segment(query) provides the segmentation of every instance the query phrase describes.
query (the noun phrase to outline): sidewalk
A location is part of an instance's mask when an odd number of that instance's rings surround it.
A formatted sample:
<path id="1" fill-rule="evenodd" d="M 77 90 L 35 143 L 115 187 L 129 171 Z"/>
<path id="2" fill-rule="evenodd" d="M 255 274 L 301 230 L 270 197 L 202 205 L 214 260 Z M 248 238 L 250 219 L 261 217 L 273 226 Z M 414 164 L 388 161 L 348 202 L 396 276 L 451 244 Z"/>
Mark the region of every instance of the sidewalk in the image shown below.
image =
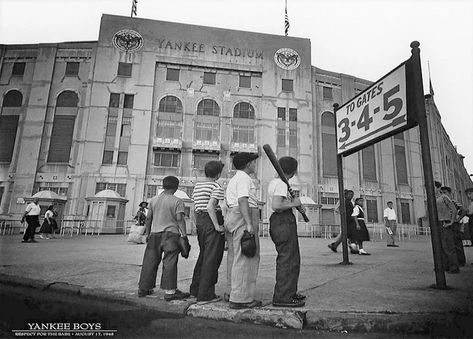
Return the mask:
<path id="1" fill-rule="evenodd" d="M 48 240 L 37 239 L 38 243 L 21 243 L 21 235 L 0 236 L 0 282 L 52 289 L 91 296 L 112 299 L 170 312 L 205 318 L 260 323 L 281 327 L 329 330 L 399 332 L 406 333 L 429 333 L 438 328 L 449 329 L 465 336 L 473 336 L 473 264 L 473 247 L 466 247 L 467 265 L 456 275 L 446 275 L 448 290 L 438 290 L 430 287 L 435 281 L 430 237 L 421 237 L 402 242 L 399 248 L 390 248 L 380 241 L 366 243 L 365 248 L 373 254 L 369 256 L 350 255 L 350 260 L 354 265 L 338 265 L 342 260 L 342 253 L 333 253 L 327 248 L 328 240 L 322 239 L 300 238 L 302 267 L 299 283 L 299 291 L 307 296 L 306 306 L 297 310 L 271 307 L 272 292 L 274 287 L 276 252 L 270 238 L 261 238 L 261 260 L 257 285 L 257 297 L 263 300 L 263 308 L 244 310 L 230 310 L 226 302 L 198 305 L 193 300 L 165 302 L 162 293 L 157 287 L 154 295 L 144 298 L 138 298 L 136 292 L 145 245 L 128 244 L 124 235 L 78 236 Z M 178 271 L 178 289 L 188 291 L 198 253 L 197 237 L 191 236 L 191 256 L 187 260 L 180 257 Z M 224 255 L 216 291 L 221 296 L 226 291 L 226 255 Z"/>

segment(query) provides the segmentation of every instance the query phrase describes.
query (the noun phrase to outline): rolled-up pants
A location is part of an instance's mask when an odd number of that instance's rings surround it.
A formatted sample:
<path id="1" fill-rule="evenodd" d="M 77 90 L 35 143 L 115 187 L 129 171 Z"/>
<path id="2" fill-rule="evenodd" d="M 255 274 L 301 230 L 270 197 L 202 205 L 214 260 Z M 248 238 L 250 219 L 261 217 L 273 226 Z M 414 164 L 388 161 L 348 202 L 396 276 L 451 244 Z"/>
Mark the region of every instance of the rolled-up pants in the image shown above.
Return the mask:
<path id="1" fill-rule="evenodd" d="M 238 207 L 233 207 L 228 209 L 225 219 L 225 227 L 227 231 L 227 241 L 228 245 L 227 258 L 227 285 L 230 290 L 230 301 L 237 303 L 246 303 L 251 302 L 255 299 L 256 283 L 260 258 L 260 249 L 258 233 L 259 231 L 259 212 L 257 208 L 250 208 L 250 212 L 255 235 L 257 249 L 254 257 L 250 258 L 242 254 L 241 249 L 241 239 L 245 230 L 247 225 Z"/>
<path id="2" fill-rule="evenodd" d="M 160 285 L 161 289 L 168 290 L 177 289 L 177 270 L 178 256 L 180 252 L 179 247 L 179 239 L 180 235 L 172 232 L 164 231 L 165 232 L 151 233 L 145 250 L 139 283 L 139 289 L 146 290 L 153 289 L 156 285 L 157 270 L 161 261 L 163 262 L 162 273 Z"/>

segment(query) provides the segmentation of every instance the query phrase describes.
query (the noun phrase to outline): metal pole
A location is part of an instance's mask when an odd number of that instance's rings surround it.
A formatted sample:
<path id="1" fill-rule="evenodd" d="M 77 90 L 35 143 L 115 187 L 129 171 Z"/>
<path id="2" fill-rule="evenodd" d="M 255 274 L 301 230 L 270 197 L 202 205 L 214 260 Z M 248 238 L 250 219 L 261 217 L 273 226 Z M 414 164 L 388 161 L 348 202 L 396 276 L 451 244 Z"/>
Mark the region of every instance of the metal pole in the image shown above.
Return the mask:
<path id="1" fill-rule="evenodd" d="M 443 270 L 441 252 L 442 251 L 440 233 L 438 227 L 438 220 L 434 186 L 428 127 L 426 115 L 421 68 L 419 42 L 414 40 L 410 45 L 411 49 L 412 73 L 415 91 L 415 104 L 420 134 L 421 149 L 423 166 L 425 187 L 427 196 L 428 214 L 431 232 L 431 240 L 432 244 L 436 283 L 433 287 L 440 289 L 447 289 L 444 268 Z"/>
<path id="2" fill-rule="evenodd" d="M 339 264 L 346 265 L 351 264 L 348 257 L 347 234 L 347 219 L 345 202 L 344 189 L 343 163 L 343 155 L 337 155 L 337 168 L 339 196 L 339 210 L 341 218 L 341 224 L 342 246 L 342 253 L 343 261 Z M 334 111 L 335 127 L 336 125 L 336 118 L 335 114 L 338 109 L 339 105 L 337 103 L 333 104 Z"/>

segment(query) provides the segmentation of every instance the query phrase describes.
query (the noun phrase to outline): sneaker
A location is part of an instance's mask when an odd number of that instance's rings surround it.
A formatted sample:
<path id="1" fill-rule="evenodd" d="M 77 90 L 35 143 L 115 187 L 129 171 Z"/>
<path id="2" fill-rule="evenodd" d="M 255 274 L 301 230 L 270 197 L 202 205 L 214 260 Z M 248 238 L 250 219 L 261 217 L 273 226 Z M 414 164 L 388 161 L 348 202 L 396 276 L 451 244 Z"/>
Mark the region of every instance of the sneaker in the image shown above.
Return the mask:
<path id="1" fill-rule="evenodd" d="M 305 300 L 306 298 L 306 296 L 298 293 L 296 293 L 293 297 L 293 299 L 298 300 Z"/>
<path id="2" fill-rule="evenodd" d="M 359 255 L 371 255 L 371 254 L 367 252 L 363 249 L 360 249 L 359 251 Z"/>
<path id="3" fill-rule="evenodd" d="M 42 235 L 40 235 L 38 236 L 42 239 L 44 239 L 46 238 Z"/>
<path id="4" fill-rule="evenodd" d="M 229 308 L 234 309 L 242 309 L 249 308 L 260 307 L 262 306 L 262 302 L 257 300 L 253 300 L 252 302 L 246 303 L 239 303 L 231 302 L 230 300 L 229 307 Z"/>
<path id="5" fill-rule="evenodd" d="M 25 240 L 20 241 L 23 243 L 27 243 L 29 241 Z"/>
<path id="6" fill-rule="evenodd" d="M 350 250 L 351 254 L 359 254 L 359 251 L 357 250 L 353 250 L 351 247 Z"/>
<path id="7" fill-rule="evenodd" d="M 178 300 L 185 299 L 189 297 L 190 297 L 190 293 L 183 292 L 177 289 L 176 290 L 174 294 L 165 294 L 164 299 L 167 301 Z"/>
<path id="8" fill-rule="evenodd" d="M 138 292 L 138 297 L 145 297 L 145 296 L 153 294 L 153 289 L 147 290 L 139 289 Z"/>
<path id="9" fill-rule="evenodd" d="M 301 307 L 305 306 L 305 302 L 302 300 L 297 300 L 293 298 L 291 301 L 285 302 L 275 302 L 273 301 L 272 305 L 278 307 Z"/>
<path id="10" fill-rule="evenodd" d="M 328 248 L 329 248 L 334 252 L 336 253 L 337 252 L 337 248 L 335 247 L 333 243 L 332 244 L 328 244 Z"/>

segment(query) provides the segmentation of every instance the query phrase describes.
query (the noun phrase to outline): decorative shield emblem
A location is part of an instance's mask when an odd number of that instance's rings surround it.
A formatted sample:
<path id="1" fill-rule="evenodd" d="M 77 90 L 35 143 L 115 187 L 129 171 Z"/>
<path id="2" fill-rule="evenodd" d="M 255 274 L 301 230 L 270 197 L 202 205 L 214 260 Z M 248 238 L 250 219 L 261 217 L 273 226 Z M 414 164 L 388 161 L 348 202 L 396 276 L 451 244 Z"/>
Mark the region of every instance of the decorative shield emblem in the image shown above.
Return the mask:
<path id="1" fill-rule="evenodd" d="M 294 50 L 289 48 L 282 48 L 275 52 L 274 59 L 275 63 L 281 68 L 287 70 L 293 70 L 297 68 L 300 64 L 300 57 L 298 53 Z"/>
<path id="2" fill-rule="evenodd" d="M 143 39 L 141 35 L 137 32 L 133 30 L 125 29 L 119 31 L 114 34 L 113 39 L 113 45 L 118 49 L 127 52 L 133 52 L 139 50 L 143 45 Z"/>

